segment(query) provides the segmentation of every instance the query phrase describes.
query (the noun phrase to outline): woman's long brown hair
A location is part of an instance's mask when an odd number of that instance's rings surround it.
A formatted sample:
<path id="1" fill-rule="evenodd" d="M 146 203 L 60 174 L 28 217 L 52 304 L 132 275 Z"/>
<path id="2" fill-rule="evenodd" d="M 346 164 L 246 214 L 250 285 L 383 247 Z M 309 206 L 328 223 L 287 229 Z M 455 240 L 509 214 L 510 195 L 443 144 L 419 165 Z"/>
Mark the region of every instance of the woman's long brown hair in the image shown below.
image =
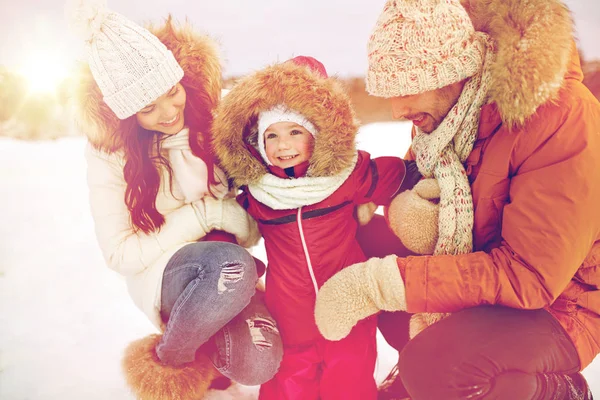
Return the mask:
<path id="1" fill-rule="evenodd" d="M 129 210 L 133 226 L 145 233 L 157 231 L 165 223 L 165 218 L 156 208 L 156 199 L 161 183 L 160 166 L 164 167 L 169 175 L 169 180 L 172 184 L 172 170 L 168 161 L 160 152 L 160 140 L 156 140 L 157 135 L 162 133 L 146 130 L 140 127 L 134 115 L 122 121 L 119 127 L 119 133 L 123 139 L 125 155 L 124 178 L 127 184 L 125 196 L 125 202 Z M 187 98 L 184 113 L 185 123 L 190 132 L 189 142 L 192 153 L 203 160 L 207 166 L 209 184 L 217 184 L 214 174 L 215 157 L 210 147 L 211 139 L 210 134 L 212 122 L 212 111 L 203 106 L 212 103 L 203 88 L 185 76 L 180 82 L 186 91 Z"/>

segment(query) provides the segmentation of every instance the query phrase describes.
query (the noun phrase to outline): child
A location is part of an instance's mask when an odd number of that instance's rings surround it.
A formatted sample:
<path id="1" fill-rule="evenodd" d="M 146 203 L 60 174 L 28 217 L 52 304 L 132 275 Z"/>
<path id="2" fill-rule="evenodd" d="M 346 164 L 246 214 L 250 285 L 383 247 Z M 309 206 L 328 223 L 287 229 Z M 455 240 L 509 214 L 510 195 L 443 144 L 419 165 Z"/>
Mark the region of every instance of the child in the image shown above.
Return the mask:
<path id="1" fill-rule="evenodd" d="M 260 399 L 375 399 L 377 390 L 373 376 L 376 357 L 376 319 L 372 318 L 359 323 L 347 338 L 336 342 L 328 341 L 322 337 L 316 327 L 313 313 L 316 293 L 324 282 L 342 268 L 366 259 L 356 240 L 357 223 L 353 212 L 357 205 L 370 202 L 381 204 L 389 202 L 399 191 L 412 187 L 420 177 L 415 167 L 407 168 L 401 158 L 387 157 L 371 160 L 369 154 L 355 149 L 356 123 L 349 99 L 339 84 L 328 77 L 321 63 L 309 57 L 297 57 L 291 61 L 270 67 L 240 81 L 225 98 L 217 110 L 213 128 L 213 144 L 215 152 L 228 176 L 244 189 L 238 200 L 257 221 L 265 242 L 268 260 L 266 283 L 266 304 L 278 324 L 284 346 L 284 357 L 276 376 L 261 387 Z"/>

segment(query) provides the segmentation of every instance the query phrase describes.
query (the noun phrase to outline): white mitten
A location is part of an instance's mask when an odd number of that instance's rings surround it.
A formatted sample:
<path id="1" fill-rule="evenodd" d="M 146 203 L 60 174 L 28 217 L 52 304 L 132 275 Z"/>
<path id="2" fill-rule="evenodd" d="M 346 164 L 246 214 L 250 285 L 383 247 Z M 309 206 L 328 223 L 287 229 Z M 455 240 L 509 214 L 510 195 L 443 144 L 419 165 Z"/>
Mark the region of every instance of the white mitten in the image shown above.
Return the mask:
<path id="1" fill-rule="evenodd" d="M 327 340 L 339 340 L 347 336 L 355 325 L 361 320 L 370 316 L 382 310 L 391 311 L 406 310 L 406 304 L 404 283 L 397 265 L 397 258 L 394 254 L 383 258 L 372 258 L 364 262 L 351 265 L 338 272 L 325 282 L 318 292 L 315 307 L 315 318 L 318 329 Z"/>
<path id="2" fill-rule="evenodd" d="M 250 247 L 257 244 L 261 236 L 256 222 L 237 202 L 235 198 L 217 199 L 210 197 L 204 197 L 203 199 L 195 201 L 192 204 L 199 221 L 206 233 L 215 230 L 221 230 L 232 234 L 236 237 L 238 244 L 244 247 Z"/>
<path id="3" fill-rule="evenodd" d="M 221 227 L 223 219 L 223 200 L 206 196 L 201 199 L 194 201 L 191 203 L 199 222 L 205 232 L 208 233 L 214 230 L 221 230 Z"/>
<path id="4" fill-rule="evenodd" d="M 232 234 L 236 237 L 238 244 L 244 247 L 251 247 L 257 244 L 261 236 L 256 222 L 234 198 L 229 198 L 222 201 L 222 208 L 223 216 L 222 223 L 220 228 L 224 231 Z"/>

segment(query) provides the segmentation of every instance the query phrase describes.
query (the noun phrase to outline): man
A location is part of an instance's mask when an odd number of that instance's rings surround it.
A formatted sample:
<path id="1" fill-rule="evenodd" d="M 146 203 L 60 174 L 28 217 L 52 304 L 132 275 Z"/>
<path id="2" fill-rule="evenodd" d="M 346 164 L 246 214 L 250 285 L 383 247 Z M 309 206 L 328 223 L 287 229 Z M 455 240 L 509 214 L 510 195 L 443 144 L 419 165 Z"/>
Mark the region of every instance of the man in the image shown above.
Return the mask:
<path id="1" fill-rule="evenodd" d="M 317 323 L 324 336 L 333 341 L 345 336 L 356 322 L 382 310 L 397 312 L 380 314 L 380 328 L 390 343 L 400 351 L 397 379 L 388 398 L 435 399 L 590 399 L 591 394 L 581 372 L 600 351 L 600 169 L 600 104 L 582 84 L 582 74 L 573 38 L 569 10 L 558 0 L 464 0 L 464 6 L 457 0 L 388 0 L 370 39 L 367 90 L 373 95 L 390 99 L 395 118 L 412 120 L 415 128 L 409 156 L 415 159 L 423 176 L 437 179 L 440 189 L 438 238 L 433 255 L 413 256 L 391 255 L 356 264 L 334 275 L 318 292 L 315 314 Z M 427 328 L 407 344 L 408 314 L 422 312 L 453 313 Z"/>

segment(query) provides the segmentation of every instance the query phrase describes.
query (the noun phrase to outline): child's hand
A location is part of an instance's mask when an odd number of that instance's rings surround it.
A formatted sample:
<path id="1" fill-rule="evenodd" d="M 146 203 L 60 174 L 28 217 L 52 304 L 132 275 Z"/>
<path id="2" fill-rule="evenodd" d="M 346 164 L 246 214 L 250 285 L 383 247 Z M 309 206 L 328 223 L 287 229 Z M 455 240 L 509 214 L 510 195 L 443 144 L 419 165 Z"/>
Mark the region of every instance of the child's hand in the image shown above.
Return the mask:
<path id="1" fill-rule="evenodd" d="M 243 247 L 250 247 L 257 244 L 261 236 L 256 222 L 238 203 L 235 198 L 217 199 L 206 196 L 204 198 L 193 202 L 192 205 L 196 213 L 196 215 L 206 234 L 214 230 L 221 230 L 233 234 L 236 238 L 237 243 Z"/>
<path id="2" fill-rule="evenodd" d="M 356 209 L 356 218 L 360 226 L 366 225 L 370 222 L 374 215 L 377 209 L 377 205 L 372 202 L 368 202 L 370 203 L 366 203 L 358 205 Z"/>

